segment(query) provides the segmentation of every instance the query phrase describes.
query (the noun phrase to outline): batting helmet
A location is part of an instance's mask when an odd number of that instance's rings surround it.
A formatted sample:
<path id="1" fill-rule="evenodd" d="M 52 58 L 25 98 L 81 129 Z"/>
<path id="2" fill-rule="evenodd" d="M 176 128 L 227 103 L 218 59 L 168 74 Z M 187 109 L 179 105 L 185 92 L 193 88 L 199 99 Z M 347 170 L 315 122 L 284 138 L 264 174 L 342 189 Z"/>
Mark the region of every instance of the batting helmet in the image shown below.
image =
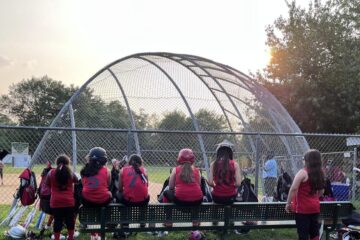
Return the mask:
<path id="1" fill-rule="evenodd" d="M 192 150 L 188 148 L 184 148 L 186 149 L 181 149 L 179 152 L 177 162 L 180 164 L 186 163 L 187 162 L 193 164 L 195 161 L 195 156 Z"/>

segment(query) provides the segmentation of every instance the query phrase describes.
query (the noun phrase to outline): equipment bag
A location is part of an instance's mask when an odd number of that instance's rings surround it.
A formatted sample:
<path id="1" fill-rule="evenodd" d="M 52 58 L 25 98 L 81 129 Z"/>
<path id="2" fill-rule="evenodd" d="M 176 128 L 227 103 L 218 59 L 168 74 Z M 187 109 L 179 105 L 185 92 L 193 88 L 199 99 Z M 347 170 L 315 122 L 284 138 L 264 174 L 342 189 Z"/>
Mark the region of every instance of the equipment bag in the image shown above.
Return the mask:
<path id="1" fill-rule="evenodd" d="M 30 205 L 34 203 L 37 197 L 37 185 L 35 173 L 28 168 L 27 168 L 19 175 L 20 181 L 20 185 L 17 192 L 13 198 L 20 199 L 22 206 L 26 206 Z"/>

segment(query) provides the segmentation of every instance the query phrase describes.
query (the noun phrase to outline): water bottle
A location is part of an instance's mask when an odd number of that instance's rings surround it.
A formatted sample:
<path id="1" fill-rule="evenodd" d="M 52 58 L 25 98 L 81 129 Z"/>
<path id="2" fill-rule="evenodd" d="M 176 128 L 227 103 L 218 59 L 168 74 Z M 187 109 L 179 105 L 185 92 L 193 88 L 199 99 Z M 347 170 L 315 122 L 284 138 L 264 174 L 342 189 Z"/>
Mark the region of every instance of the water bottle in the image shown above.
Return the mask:
<path id="1" fill-rule="evenodd" d="M 350 185 L 350 179 L 348 178 L 346 178 L 346 184 L 349 185 Z"/>

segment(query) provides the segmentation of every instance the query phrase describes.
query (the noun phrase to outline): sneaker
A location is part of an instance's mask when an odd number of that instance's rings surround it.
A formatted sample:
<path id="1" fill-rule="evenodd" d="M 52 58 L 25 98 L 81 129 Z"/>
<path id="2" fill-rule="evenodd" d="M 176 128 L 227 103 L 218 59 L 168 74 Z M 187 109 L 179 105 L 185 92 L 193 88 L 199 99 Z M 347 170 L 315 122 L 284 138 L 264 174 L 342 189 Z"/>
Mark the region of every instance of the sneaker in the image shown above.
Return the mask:
<path id="1" fill-rule="evenodd" d="M 74 238 L 75 238 L 79 237 L 80 233 L 79 231 L 74 231 Z"/>
<path id="2" fill-rule="evenodd" d="M 44 228 L 46 230 L 48 230 L 52 231 L 52 226 L 50 225 L 45 225 Z"/>
<path id="3" fill-rule="evenodd" d="M 64 235 L 60 234 L 60 240 L 65 240 L 66 238 Z M 54 234 L 52 234 L 51 237 L 52 240 L 56 239 L 55 238 Z"/>
<path id="4" fill-rule="evenodd" d="M 91 235 L 91 240 L 101 240 L 101 236 L 97 234 L 93 235 Z M 105 237 L 105 239 L 106 239 L 106 238 Z"/>
<path id="5" fill-rule="evenodd" d="M 159 231 L 157 235 L 157 237 L 163 237 L 168 235 L 168 231 Z"/>

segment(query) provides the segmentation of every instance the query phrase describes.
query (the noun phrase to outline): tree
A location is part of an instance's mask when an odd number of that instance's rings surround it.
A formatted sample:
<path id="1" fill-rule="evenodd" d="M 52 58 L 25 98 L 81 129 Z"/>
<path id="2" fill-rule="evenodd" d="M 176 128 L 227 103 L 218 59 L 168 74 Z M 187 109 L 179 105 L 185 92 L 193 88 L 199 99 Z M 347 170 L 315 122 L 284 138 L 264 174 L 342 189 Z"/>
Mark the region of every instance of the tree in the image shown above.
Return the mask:
<path id="1" fill-rule="evenodd" d="M 31 79 L 24 80 L 19 83 L 12 85 L 8 95 L 2 95 L 0 105 L 4 112 L 8 113 L 12 117 L 17 120 L 20 125 L 39 126 L 48 126 L 66 102 L 76 90 L 73 86 L 67 87 L 59 81 L 56 81 L 46 76 L 39 78 L 32 77 Z"/>
<path id="2" fill-rule="evenodd" d="M 7 115 L 0 113 L 0 125 L 13 125 L 13 121 L 11 121 L 11 120 Z"/>
<path id="3" fill-rule="evenodd" d="M 353 132 L 360 131 L 360 16 L 360 5 L 357 0 L 328 0 L 324 3 L 318 0 L 313 0 L 307 10 L 296 5 L 295 1 L 288 5 L 290 14 L 287 18 L 279 17 L 272 25 L 267 28 L 267 45 L 271 48 L 272 57 L 270 63 L 262 72 L 258 72 L 257 77 L 282 103 L 303 131 L 310 132 Z"/>

